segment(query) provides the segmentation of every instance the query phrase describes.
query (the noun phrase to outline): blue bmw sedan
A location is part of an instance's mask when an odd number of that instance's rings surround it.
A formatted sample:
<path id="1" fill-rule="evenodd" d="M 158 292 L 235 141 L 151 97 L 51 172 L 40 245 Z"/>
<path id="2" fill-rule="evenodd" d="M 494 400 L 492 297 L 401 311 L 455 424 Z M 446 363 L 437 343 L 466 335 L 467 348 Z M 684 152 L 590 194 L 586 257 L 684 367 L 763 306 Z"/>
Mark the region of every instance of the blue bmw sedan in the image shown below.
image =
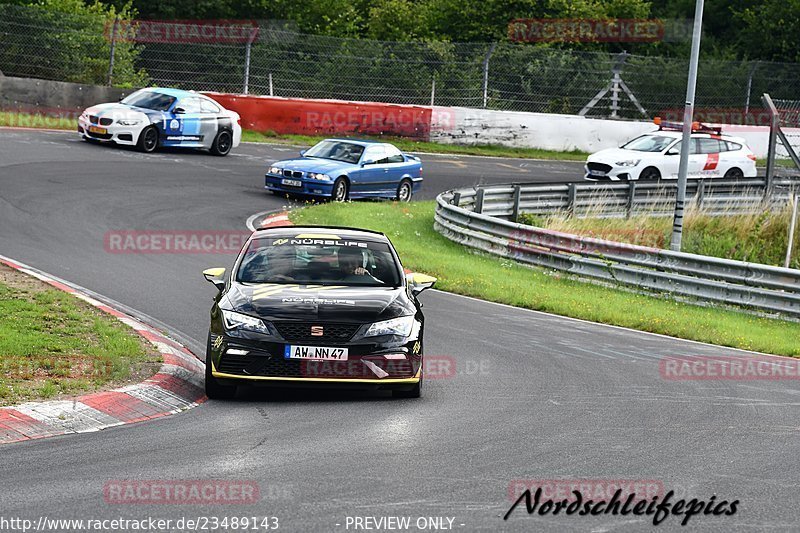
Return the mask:
<path id="1" fill-rule="evenodd" d="M 374 141 L 339 139 L 326 139 L 300 154 L 301 158 L 278 161 L 272 164 L 265 176 L 265 188 L 276 194 L 293 194 L 317 197 L 328 197 L 336 201 L 360 198 L 389 198 L 404 202 L 410 201 L 412 195 L 422 187 L 422 165 L 419 158 L 402 152 L 391 144 Z"/>

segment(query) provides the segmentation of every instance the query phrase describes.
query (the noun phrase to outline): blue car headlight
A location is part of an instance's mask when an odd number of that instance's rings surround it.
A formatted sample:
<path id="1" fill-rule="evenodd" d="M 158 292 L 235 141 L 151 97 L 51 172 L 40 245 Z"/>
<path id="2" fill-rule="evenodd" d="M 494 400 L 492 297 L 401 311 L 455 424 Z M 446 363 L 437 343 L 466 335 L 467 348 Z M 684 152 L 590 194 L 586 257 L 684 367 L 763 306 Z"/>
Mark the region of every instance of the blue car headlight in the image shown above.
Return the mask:
<path id="1" fill-rule="evenodd" d="M 271 174 L 275 174 L 279 175 L 282 174 L 282 169 L 278 167 L 272 166 L 269 169 L 269 173 Z"/>
<path id="2" fill-rule="evenodd" d="M 243 330 L 250 331 L 270 335 L 272 334 L 267 324 L 261 319 L 240 313 L 223 309 L 221 311 L 225 328 L 230 331 Z"/>
<path id="3" fill-rule="evenodd" d="M 321 173 L 309 173 L 308 176 L 309 178 L 317 180 L 329 180 L 331 179 L 329 175 Z"/>
<path id="4" fill-rule="evenodd" d="M 415 319 L 413 315 L 409 315 L 396 318 L 371 324 L 364 334 L 364 337 L 370 337 L 388 335 L 395 335 L 403 337 L 407 337 L 411 332 L 414 326 Z"/>

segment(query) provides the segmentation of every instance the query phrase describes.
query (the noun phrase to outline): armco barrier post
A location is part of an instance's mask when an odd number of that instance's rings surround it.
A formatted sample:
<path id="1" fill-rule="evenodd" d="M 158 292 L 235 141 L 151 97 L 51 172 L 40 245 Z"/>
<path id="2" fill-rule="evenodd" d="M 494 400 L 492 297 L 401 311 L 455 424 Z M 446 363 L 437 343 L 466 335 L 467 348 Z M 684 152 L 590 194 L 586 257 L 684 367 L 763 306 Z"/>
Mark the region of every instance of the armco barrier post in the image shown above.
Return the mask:
<path id="1" fill-rule="evenodd" d="M 457 207 L 460 207 L 461 193 L 457 191 L 453 195 L 452 199 L 451 204 Z"/>
<path id="2" fill-rule="evenodd" d="M 697 208 L 702 209 L 704 201 L 705 195 L 705 179 L 700 179 L 697 183 Z"/>
<path id="3" fill-rule="evenodd" d="M 567 212 L 570 216 L 574 214 L 576 199 L 577 192 L 575 183 L 569 183 L 568 188 L 568 197 L 567 204 L 566 208 Z"/>
<path id="4" fill-rule="evenodd" d="M 520 212 L 521 186 L 516 183 L 513 187 L 513 195 L 512 199 L 513 203 L 511 220 L 517 223 L 519 216 Z"/>
<path id="5" fill-rule="evenodd" d="M 634 202 L 636 187 L 636 182 L 628 182 L 628 196 L 626 210 L 626 218 L 630 218 L 634 207 Z"/>
<path id="6" fill-rule="evenodd" d="M 484 188 L 480 187 L 476 189 L 476 196 L 474 212 L 478 213 L 482 213 L 483 209 L 484 197 L 485 192 Z"/>

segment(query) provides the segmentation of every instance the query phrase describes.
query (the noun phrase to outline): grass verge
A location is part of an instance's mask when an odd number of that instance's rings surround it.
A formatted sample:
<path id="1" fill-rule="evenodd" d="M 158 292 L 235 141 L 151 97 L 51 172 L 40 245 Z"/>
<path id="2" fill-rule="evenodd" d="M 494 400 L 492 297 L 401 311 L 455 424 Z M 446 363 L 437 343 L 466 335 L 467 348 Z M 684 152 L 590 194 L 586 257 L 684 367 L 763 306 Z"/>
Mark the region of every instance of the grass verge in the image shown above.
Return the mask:
<path id="1" fill-rule="evenodd" d="M 546 312 L 715 344 L 787 356 L 800 356 L 800 324 L 758 317 L 727 310 L 704 307 L 622 291 L 569 279 L 560 275 L 522 266 L 512 261 L 481 254 L 445 239 L 433 229 L 434 201 L 407 204 L 366 202 L 339 204 L 325 204 L 294 210 L 289 214 L 293 222 L 299 224 L 325 224 L 361 227 L 382 231 L 390 237 L 407 268 L 438 277 L 437 288 L 454 293 Z"/>
<path id="2" fill-rule="evenodd" d="M 160 367 L 161 359 L 156 350 L 128 327 L 77 298 L 0 264 L 0 405 L 12 405 L 31 400 L 49 399 L 61 395 L 70 395 L 140 381 L 152 375 Z"/>
<path id="3" fill-rule="evenodd" d="M 749 214 L 718 216 L 712 216 L 701 209 L 690 206 L 685 217 L 682 250 L 689 253 L 778 266 L 783 266 L 788 243 L 789 225 L 791 218 L 791 206 L 787 204 L 782 209 Z M 629 219 L 585 218 L 571 217 L 563 214 L 546 217 L 523 215 L 519 221 L 523 223 L 579 235 L 602 238 L 632 244 L 667 249 L 669 244 L 673 222 L 672 217 L 652 217 L 645 215 L 634 216 Z M 800 231 L 796 231 L 789 266 L 793 268 L 800 268 Z"/>

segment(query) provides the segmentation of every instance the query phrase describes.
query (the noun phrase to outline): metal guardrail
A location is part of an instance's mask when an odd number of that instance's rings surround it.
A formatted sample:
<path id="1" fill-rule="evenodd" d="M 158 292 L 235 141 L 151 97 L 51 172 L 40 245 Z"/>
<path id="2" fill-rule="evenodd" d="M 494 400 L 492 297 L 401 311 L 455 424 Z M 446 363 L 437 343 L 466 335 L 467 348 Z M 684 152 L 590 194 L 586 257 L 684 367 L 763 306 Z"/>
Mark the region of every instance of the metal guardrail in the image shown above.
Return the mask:
<path id="1" fill-rule="evenodd" d="M 677 184 L 673 181 L 633 182 L 606 183 L 508 184 L 456 190 L 452 192 L 457 198 L 457 204 L 476 212 L 515 220 L 520 213 L 546 215 L 567 212 L 577 216 L 612 217 L 627 217 L 643 214 L 654 216 L 673 216 Z M 712 215 L 751 213 L 774 205 L 785 204 L 796 190 L 800 189 L 800 178 L 775 178 L 770 184 L 764 177 L 735 180 L 705 179 L 687 181 L 686 195 L 695 206 Z"/>
<path id="2" fill-rule="evenodd" d="M 663 204 L 666 209 L 667 196 L 661 196 L 660 190 L 674 191 L 674 184 L 630 184 L 617 185 L 575 184 L 522 184 L 487 186 L 449 191 L 438 195 L 434 228 L 448 239 L 496 255 L 589 278 L 646 290 L 735 305 L 800 318 L 800 270 L 697 255 L 574 235 L 516 223 L 503 217 L 515 219 L 520 213 L 550 214 L 559 211 L 585 212 L 600 216 L 624 216 Z M 719 181 L 712 184 L 692 183 L 690 189 L 696 201 L 728 214 L 759 208 L 788 199 L 793 189 L 800 189 L 800 180 L 776 180 L 771 194 L 767 194 L 764 178 L 752 180 Z M 586 195 L 595 199 L 600 192 L 618 200 L 605 210 L 595 204 L 592 211 L 583 209 L 589 205 Z"/>

